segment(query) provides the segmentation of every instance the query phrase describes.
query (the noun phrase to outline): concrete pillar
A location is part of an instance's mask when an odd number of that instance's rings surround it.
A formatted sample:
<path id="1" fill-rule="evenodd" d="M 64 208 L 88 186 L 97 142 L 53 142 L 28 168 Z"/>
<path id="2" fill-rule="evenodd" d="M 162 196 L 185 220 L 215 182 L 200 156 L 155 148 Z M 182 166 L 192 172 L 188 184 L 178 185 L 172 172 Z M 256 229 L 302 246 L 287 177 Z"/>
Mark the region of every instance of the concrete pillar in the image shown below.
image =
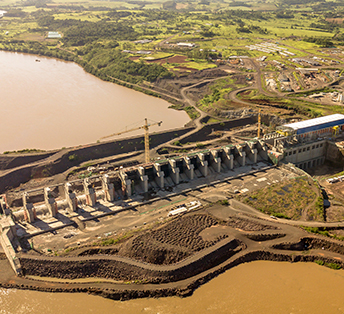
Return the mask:
<path id="1" fill-rule="evenodd" d="M 141 186 L 145 194 L 146 193 L 148 192 L 148 177 L 149 176 L 145 175 L 145 171 L 144 167 L 139 167 L 138 169 L 139 175 L 140 173 Z"/>
<path id="2" fill-rule="evenodd" d="M 234 157 L 232 153 L 232 149 L 229 147 L 225 147 L 224 152 L 225 150 L 225 158 L 224 162 L 228 169 L 230 169 L 230 170 L 234 168 Z"/>
<path id="3" fill-rule="evenodd" d="M 193 180 L 194 178 L 194 166 L 191 162 L 190 158 L 186 157 L 184 157 L 185 167 L 186 165 L 185 170 L 185 172 L 187 176 L 190 180 Z"/>
<path id="4" fill-rule="evenodd" d="M 64 187 L 65 187 L 65 196 L 68 206 L 68 210 L 70 213 L 78 211 L 77 210 L 77 199 L 75 193 L 74 194 L 71 188 L 71 184 L 67 182 Z"/>
<path id="5" fill-rule="evenodd" d="M 243 151 L 243 147 L 239 146 L 240 147 L 237 147 L 239 155 L 239 156 L 238 160 L 241 165 L 244 166 L 245 166 L 246 162 L 246 154 L 244 150 Z"/>
<path id="6" fill-rule="evenodd" d="M 131 180 L 129 180 L 128 175 L 124 172 L 120 172 L 120 177 L 122 181 L 122 187 L 123 195 L 125 195 L 125 193 L 128 197 L 132 196 L 132 193 Z"/>
<path id="7" fill-rule="evenodd" d="M 34 222 L 34 221 L 37 217 L 36 218 L 36 213 L 34 207 L 32 203 L 28 203 L 27 200 L 28 196 L 26 192 L 24 192 L 22 198 L 23 202 L 24 214 L 25 220 L 30 223 Z"/>
<path id="8" fill-rule="evenodd" d="M 109 182 L 109 176 L 106 174 L 104 174 L 101 178 L 102 186 L 103 192 L 104 190 L 105 199 L 110 202 L 113 202 L 114 200 L 115 191 L 114 190 L 114 184 Z"/>
<path id="9" fill-rule="evenodd" d="M 212 166 L 216 172 L 221 172 L 221 158 L 218 157 L 218 152 L 217 150 L 213 150 L 212 152 L 211 150 L 211 154 L 213 158 L 212 159 L 213 163 L 212 161 Z"/>
<path id="10" fill-rule="evenodd" d="M 179 176 L 180 170 L 176 165 L 176 161 L 174 159 L 170 159 L 172 160 L 169 160 L 169 165 L 171 172 L 171 177 L 173 181 L 175 184 L 179 184 Z"/>
<path id="11" fill-rule="evenodd" d="M 165 172 L 161 171 L 161 165 L 157 163 L 155 163 L 154 166 L 154 172 L 156 176 L 155 180 L 157 184 L 160 188 L 164 188 L 164 173 Z"/>
<path id="12" fill-rule="evenodd" d="M 44 198 L 46 206 L 51 217 L 55 217 L 57 214 L 58 213 L 57 204 L 54 197 L 53 197 L 51 193 L 51 189 L 49 187 L 45 187 L 47 188 L 44 188 Z"/>
<path id="13" fill-rule="evenodd" d="M 200 168 L 199 166 L 200 171 L 203 175 L 204 176 L 206 177 L 208 174 L 208 163 L 205 159 L 205 157 L 203 153 L 199 153 L 198 155 L 197 153 L 197 156 L 200 162 Z"/>
<path id="14" fill-rule="evenodd" d="M 264 160 L 268 160 L 268 149 L 264 141 L 260 140 L 258 142 L 258 152 L 262 159 L 263 158 Z"/>
<path id="15" fill-rule="evenodd" d="M 83 180 L 83 185 L 86 198 L 86 203 L 87 205 L 92 207 L 95 206 L 96 202 L 96 195 L 95 191 L 91 186 L 88 179 L 87 178 Z"/>
<path id="16" fill-rule="evenodd" d="M 8 206 L 6 198 L 6 196 L 4 193 L 2 196 L 1 194 L 0 201 L 0 213 L 1 213 L 7 216 L 10 215 L 11 212 L 9 207 Z"/>
<path id="17" fill-rule="evenodd" d="M 253 162 L 256 163 L 257 163 L 258 151 L 257 149 L 251 149 L 252 159 Z"/>

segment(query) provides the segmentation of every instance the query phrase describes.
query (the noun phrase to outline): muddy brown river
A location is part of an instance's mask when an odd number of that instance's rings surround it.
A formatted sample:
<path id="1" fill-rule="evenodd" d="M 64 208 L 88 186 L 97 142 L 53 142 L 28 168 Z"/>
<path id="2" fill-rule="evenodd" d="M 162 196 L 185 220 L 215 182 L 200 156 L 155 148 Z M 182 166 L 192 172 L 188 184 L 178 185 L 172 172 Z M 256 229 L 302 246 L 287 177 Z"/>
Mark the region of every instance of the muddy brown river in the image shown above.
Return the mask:
<path id="1" fill-rule="evenodd" d="M 4 314 L 37 313 L 53 314 L 58 313 L 64 314 L 87 313 L 117 314 L 121 313 L 132 314 L 142 313 L 153 314 L 203 314 L 207 313 L 246 314 L 269 314 L 324 313 L 328 314 L 337 313 L 344 313 L 344 270 L 332 270 L 313 263 L 296 263 L 259 261 L 240 265 L 215 278 L 195 291 L 191 297 L 185 298 L 172 297 L 157 299 L 142 299 L 126 301 L 114 301 L 84 294 L 46 293 L 32 291 L 10 290 L 0 289 L 0 313 Z"/>
<path id="2" fill-rule="evenodd" d="M 144 124 L 144 117 L 153 121 L 163 121 L 161 127 L 152 127 L 150 131 L 154 132 L 181 127 L 190 120 L 184 111 L 168 110 L 169 102 L 111 83 L 103 81 L 87 73 L 77 64 L 44 57 L 0 51 L 0 101 L 1 114 L 0 133 L 2 137 L 0 143 L 0 152 L 27 148 L 48 149 L 67 147 L 96 142 L 101 137 L 124 130 L 126 126 L 131 129 Z M 142 135 L 142 131 L 128 133 L 122 136 Z"/>

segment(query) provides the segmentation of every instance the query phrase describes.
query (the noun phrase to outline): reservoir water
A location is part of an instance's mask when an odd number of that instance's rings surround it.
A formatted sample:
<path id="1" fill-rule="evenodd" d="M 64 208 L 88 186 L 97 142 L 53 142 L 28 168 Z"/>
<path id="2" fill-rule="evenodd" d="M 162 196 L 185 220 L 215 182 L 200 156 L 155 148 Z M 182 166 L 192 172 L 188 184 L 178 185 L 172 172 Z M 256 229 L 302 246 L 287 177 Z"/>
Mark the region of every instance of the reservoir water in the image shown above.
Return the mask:
<path id="1" fill-rule="evenodd" d="M 208 313 L 225 314 L 275 314 L 318 313 L 335 314 L 344 313 L 344 270 L 332 270 L 313 263 L 295 263 L 259 261 L 240 265 L 215 278 L 195 291 L 191 297 L 185 298 L 172 297 L 156 299 L 141 299 L 126 301 L 114 301 L 86 294 L 47 293 L 31 291 L 11 290 L 0 289 L 0 313 L 4 314 L 39 313 L 52 314 L 58 313 L 69 314 L 82 313 L 86 314 L 90 313 L 115 314 L 119 313 L 134 314 L 140 313 L 153 314 L 204 314 Z"/>
<path id="2" fill-rule="evenodd" d="M 0 152 L 28 148 L 44 149 L 45 150 L 94 143 L 102 137 L 117 132 L 121 132 L 125 127 L 132 128 L 138 127 L 144 123 L 144 118 L 154 121 L 163 121 L 162 125 L 152 127 L 149 132 L 154 132 L 181 127 L 190 120 L 184 111 L 168 110 L 169 102 L 111 83 L 103 81 L 87 73 L 78 64 L 38 56 L 0 51 L 0 101 L 1 114 L 0 133 L 2 137 L 0 143 Z M 142 134 L 142 130 L 122 135 L 127 136 Z"/>

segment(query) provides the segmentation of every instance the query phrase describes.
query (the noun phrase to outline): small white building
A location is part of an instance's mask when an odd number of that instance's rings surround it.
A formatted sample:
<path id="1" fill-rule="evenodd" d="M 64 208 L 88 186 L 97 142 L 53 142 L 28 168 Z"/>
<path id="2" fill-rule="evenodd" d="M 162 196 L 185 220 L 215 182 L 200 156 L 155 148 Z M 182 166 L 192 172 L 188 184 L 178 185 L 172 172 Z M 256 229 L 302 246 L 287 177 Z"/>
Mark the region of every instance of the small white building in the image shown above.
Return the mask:
<path id="1" fill-rule="evenodd" d="M 191 48 L 195 47 L 195 44 L 193 43 L 186 43 L 180 42 L 176 44 L 178 45 L 176 46 L 182 47 Z"/>
<path id="2" fill-rule="evenodd" d="M 58 32 L 53 31 L 49 31 L 48 34 L 47 38 L 50 39 L 58 39 L 62 38 L 61 34 Z"/>

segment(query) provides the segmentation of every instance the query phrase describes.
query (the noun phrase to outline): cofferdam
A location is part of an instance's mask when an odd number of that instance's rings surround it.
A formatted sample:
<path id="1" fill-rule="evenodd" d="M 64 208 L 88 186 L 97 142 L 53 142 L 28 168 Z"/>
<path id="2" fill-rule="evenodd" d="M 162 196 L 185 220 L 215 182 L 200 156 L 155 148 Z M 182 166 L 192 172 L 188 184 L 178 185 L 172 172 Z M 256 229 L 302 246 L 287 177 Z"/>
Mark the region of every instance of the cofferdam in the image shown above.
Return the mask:
<path id="1" fill-rule="evenodd" d="M 344 288 L 344 270 L 333 270 L 319 266 L 314 263 L 296 263 L 257 261 L 237 266 L 224 273 L 197 289 L 191 297 L 184 298 L 172 297 L 156 299 L 139 299 L 127 301 L 115 301 L 96 296 L 77 293 L 72 294 L 60 293 L 50 293 L 22 290 L 14 290 L 0 289 L 0 299 L 1 313 L 8 314 L 15 314 L 28 313 L 33 314 L 44 313 L 49 314 L 62 313 L 66 314 L 81 313 L 102 313 L 106 314 L 121 313 L 135 314 L 140 313 L 154 314 L 158 313 L 163 314 L 220 313 L 271 314 L 279 313 L 283 314 L 296 313 L 325 313 L 334 314 L 344 312 L 344 302 L 342 296 L 342 292 Z"/>

